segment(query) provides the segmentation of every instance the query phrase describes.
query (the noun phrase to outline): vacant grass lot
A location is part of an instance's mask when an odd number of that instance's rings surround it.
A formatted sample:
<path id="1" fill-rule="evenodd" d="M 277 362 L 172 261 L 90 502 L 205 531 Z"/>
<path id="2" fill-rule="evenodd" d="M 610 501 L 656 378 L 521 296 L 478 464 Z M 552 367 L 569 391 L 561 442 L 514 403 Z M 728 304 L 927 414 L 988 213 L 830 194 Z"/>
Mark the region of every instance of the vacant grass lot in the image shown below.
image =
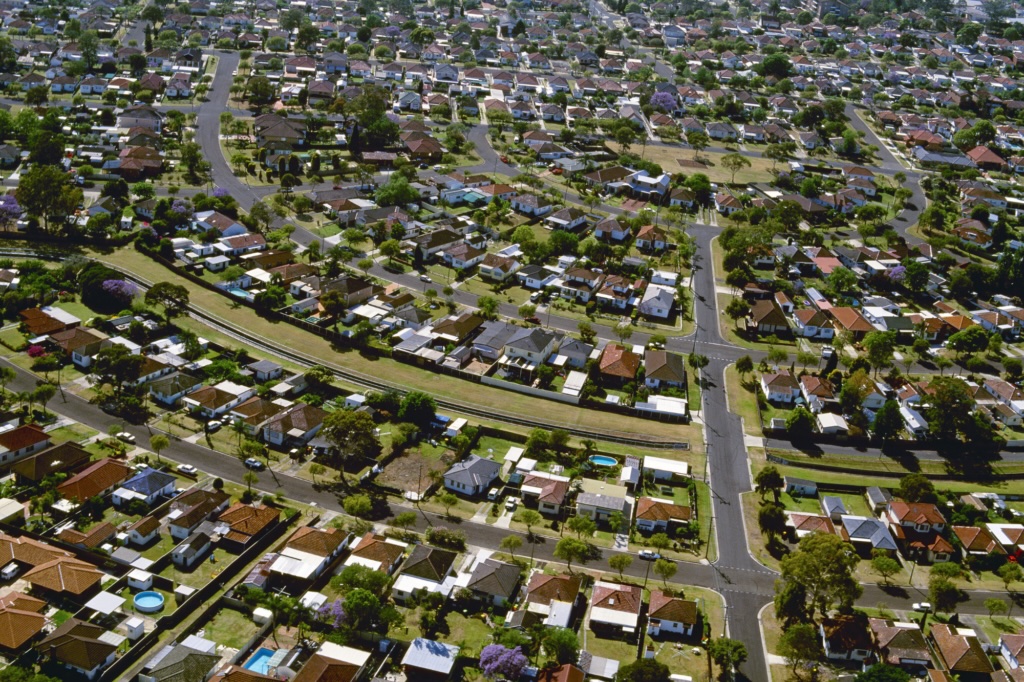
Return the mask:
<path id="1" fill-rule="evenodd" d="M 546 421 L 601 432 L 649 436 L 655 439 L 689 440 L 691 448 L 702 447 L 700 428 L 639 419 L 629 416 L 584 409 L 473 383 L 423 370 L 388 359 L 371 359 L 354 352 L 338 352 L 326 341 L 285 323 L 274 323 L 258 316 L 248 309 L 233 306 L 226 297 L 199 287 L 133 249 L 125 248 L 110 254 L 97 254 L 98 259 L 129 270 L 148 281 L 169 281 L 184 285 L 190 290 L 192 303 L 217 316 L 264 338 L 273 339 L 283 347 L 302 348 L 309 357 L 376 378 L 386 377 L 389 382 L 399 387 L 423 390 L 444 398 L 491 409 L 497 414 L 534 415 Z M 228 342 L 234 347 L 238 342 Z"/>
<path id="2" fill-rule="evenodd" d="M 766 159 L 749 156 L 744 156 L 752 165 L 737 172 L 734 179 L 732 173 L 721 164 L 725 153 L 704 151 L 699 154 L 698 161 L 704 164 L 706 168 L 686 168 L 682 171 L 688 174 L 700 172 L 706 174 L 711 182 L 744 184 L 770 181 L 774 179 L 772 171 L 772 162 Z M 644 158 L 659 164 L 665 172 L 674 173 L 680 170 L 679 159 L 694 160 L 694 150 L 688 147 L 678 146 L 649 145 L 644 152 Z"/>
<path id="3" fill-rule="evenodd" d="M 222 609 L 204 628 L 205 632 L 204 637 L 224 646 L 237 649 L 244 645 L 258 630 L 257 625 L 246 616 L 240 612 L 228 609 Z"/>

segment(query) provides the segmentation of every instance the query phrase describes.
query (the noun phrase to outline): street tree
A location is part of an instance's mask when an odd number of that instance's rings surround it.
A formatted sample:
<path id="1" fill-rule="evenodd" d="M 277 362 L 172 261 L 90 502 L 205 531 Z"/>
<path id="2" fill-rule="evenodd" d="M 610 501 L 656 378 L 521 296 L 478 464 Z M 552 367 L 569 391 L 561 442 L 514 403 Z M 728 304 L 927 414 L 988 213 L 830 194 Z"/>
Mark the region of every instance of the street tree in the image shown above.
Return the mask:
<path id="1" fill-rule="evenodd" d="M 499 547 L 503 550 L 508 552 L 515 559 L 515 552 L 522 546 L 523 542 L 522 538 L 519 535 L 511 534 L 504 537 L 500 542 Z"/>
<path id="2" fill-rule="evenodd" d="M 450 509 L 458 504 L 458 497 L 449 492 L 445 492 L 437 496 L 437 502 L 444 507 L 446 516 L 450 516 Z"/>
<path id="3" fill-rule="evenodd" d="M 1024 574 L 1019 563 L 1015 562 L 1007 562 L 997 570 L 997 574 L 1004 584 L 1005 589 L 1009 592 L 1011 583 L 1023 581 Z"/>
<path id="4" fill-rule="evenodd" d="M 678 567 L 674 561 L 662 558 L 655 561 L 652 570 L 654 573 L 662 579 L 666 587 L 669 580 L 676 574 Z"/>
<path id="5" fill-rule="evenodd" d="M 167 436 L 163 434 L 155 434 L 150 437 L 150 446 L 152 450 L 156 455 L 158 464 L 160 461 L 160 453 L 170 445 L 170 442 Z"/>
<path id="6" fill-rule="evenodd" d="M 697 130 L 692 130 L 686 133 L 686 143 L 694 149 L 694 159 L 705 149 L 709 146 L 710 140 L 705 132 Z"/>
<path id="7" fill-rule="evenodd" d="M 900 565 L 896 560 L 884 553 L 877 553 L 872 557 L 871 562 L 872 569 L 881 576 L 884 582 L 888 585 L 891 577 L 900 572 Z"/>
<path id="8" fill-rule="evenodd" d="M 572 517 L 565 522 L 566 527 L 573 531 L 577 536 L 578 539 L 582 540 L 586 537 L 592 537 L 597 528 L 596 524 L 589 516 L 577 515 Z"/>
<path id="9" fill-rule="evenodd" d="M 758 511 L 758 525 L 761 532 L 767 539 L 767 543 L 770 547 L 777 541 L 778 537 L 784 533 L 786 529 L 786 522 L 787 518 L 783 506 L 776 503 L 766 503 L 761 505 Z"/>
<path id="10" fill-rule="evenodd" d="M 541 523 L 543 519 L 541 515 L 537 511 L 530 509 L 523 509 L 513 518 L 523 524 L 527 527 L 527 532 L 532 538 L 532 527 Z"/>
<path id="11" fill-rule="evenodd" d="M 734 322 L 734 325 L 738 326 L 739 322 L 747 317 L 750 312 L 750 305 L 743 299 L 738 297 L 732 299 L 726 307 L 725 310 L 726 315 Z"/>
<path id="12" fill-rule="evenodd" d="M 477 306 L 482 314 L 486 319 L 493 320 L 497 318 L 500 305 L 500 303 L 496 297 L 484 295 L 486 296 L 480 296 L 477 300 Z"/>
<path id="13" fill-rule="evenodd" d="M 711 640 L 708 645 L 708 653 L 711 658 L 719 667 L 722 671 L 720 677 L 725 680 L 732 670 L 741 665 L 747 660 L 748 655 L 745 645 L 739 641 L 723 637 Z"/>
<path id="14" fill-rule="evenodd" d="M 623 579 L 623 571 L 629 568 L 633 561 L 633 558 L 629 554 L 622 553 L 611 556 L 608 560 L 609 566 L 611 568 L 619 573 L 620 580 Z"/>
<path id="15" fill-rule="evenodd" d="M 961 598 L 961 591 L 953 582 L 946 578 L 939 576 L 929 579 L 929 598 L 933 608 L 936 612 L 951 613 L 956 610 L 958 604 Z"/>
<path id="16" fill-rule="evenodd" d="M 778 644 L 778 653 L 786 659 L 794 674 L 800 669 L 817 660 L 821 657 L 822 651 L 817 629 L 811 624 L 804 623 L 791 625 L 784 629 Z"/>
<path id="17" fill-rule="evenodd" d="M 737 360 L 735 366 L 736 370 L 741 376 L 745 376 L 754 371 L 754 364 L 752 358 L 748 355 L 744 355 Z"/>
<path id="18" fill-rule="evenodd" d="M 1003 600 L 998 598 L 989 598 L 984 601 L 984 604 L 989 613 L 990 617 L 1007 613 L 1008 609 L 1007 603 Z"/>
<path id="19" fill-rule="evenodd" d="M 891 399 L 886 401 L 880 409 L 876 412 L 875 419 L 871 426 L 872 433 L 881 441 L 886 442 L 896 439 L 903 429 L 904 423 L 900 411 L 900 407 L 897 401 Z"/>
<path id="20" fill-rule="evenodd" d="M 877 375 L 878 370 L 890 367 L 892 363 L 897 341 L 897 334 L 892 331 L 883 332 L 879 331 L 867 333 L 862 342 L 867 354 L 867 360 Z"/>
<path id="21" fill-rule="evenodd" d="M 373 504 L 369 496 L 364 494 L 354 494 L 343 499 L 343 508 L 347 514 L 360 518 L 366 518 L 372 510 Z"/>
<path id="22" fill-rule="evenodd" d="M 584 563 L 589 554 L 589 548 L 587 544 L 582 541 L 575 538 L 567 537 L 563 537 L 557 544 L 554 550 L 554 557 L 566 562 L 568 572 L 572 575 L 572 563 L 575 561 L 579 563 Z"/>

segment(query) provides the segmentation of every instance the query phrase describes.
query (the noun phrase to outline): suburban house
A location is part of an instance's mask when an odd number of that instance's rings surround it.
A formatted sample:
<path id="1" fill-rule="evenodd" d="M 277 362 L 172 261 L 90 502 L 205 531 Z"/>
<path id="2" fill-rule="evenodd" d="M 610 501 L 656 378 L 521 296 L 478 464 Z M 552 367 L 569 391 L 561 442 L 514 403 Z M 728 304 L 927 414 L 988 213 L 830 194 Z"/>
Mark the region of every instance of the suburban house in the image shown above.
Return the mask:
<path id="1" fill-rule="evenodd" d="M 576 504 L 577 514 L 587 516 L 595 521 L 606 521 L 613 513 L 623 514 L 628 506 L 627 499 L 627 489 L 622 486 L 613 485 L 592 479 L 582 479 L 582 491 L 577 495 Z"/>
<path id="2" fill-rule="evenodd" d="M 670 536 L 680 525 L 689 523 L 691 516 L 691 511 L 689 507 L 675 504 L 669 500 L 646 497 L 641 497 L 637 502 L 635 523 L 638 530 L 649 533 L 660 532 L 669 532 Z"/>
<path id="3" fill-rule="evenodd" d="M 839 615 L 833 618 L 824 618 L 819 625 L 819 633 L 826 656 L 829 660 L 848 661 L 863 661 L 873 655 L 873 643 L 867 625 L 867 618 L 859 615 L 855 616 Z"/>
<path id="4" fill-rule="evenodd" d="M 593 587 L 591 599 L 590 626 L 596 631 L 604 631 L 627 636 L 631 638 L 636 635 L 640 620 L 640 615 L 643 606 L 642 591 L 638 585 L 626 585 L 597 581 Z"/>
<path id="5" fill-rule="evenodd" d="M 562 507 L 569 492 L 570 478 L 541 471 L 534 471 L 525 475 L 520 490 L 524 504 L 536 504 L 538 511 L 543 514 L 559 515 Z"/>
<path id="6" fill-rule="evenodd" d="M 685 364 L 682 356 L 678 354 L 656 349 L 647 349 L 644 354 L 645 384 L 648 388 L 657 389 L 663 385 L 675 388 L 681 388 L 685 386 L 686 382 Z"/>
<path id="7" fill-rule="evenodd" d="M 404 602 L 412 597 L 426 592 L 439 593 L 447 597 L 456 583 L 452 571 L 454 563 L 458 555 L 454 552 L 422 544 L 416 544 L 396 578 L 391 591 L 392 597 L 397 601 Z"/>
<path id="8" fill-rule="evenodd" d="M 507 617 L 515 627 L 527 628 L 535 624 L 541 623 L 548 627 L 570 627 L 572 620 L 573 612 L 579 596 L 582 580 L 580 576 L 558 575 L 550 575 L 534 571 L 525 589 L 525 597 L 523 607 L 509 613 Z"/>
<path id="9" fill-rule="evenodd" d="M 447 489 L 469 496 L 479 495 L 485 493 L 500 473 L 501 466 L 492 460 L 482 458 L 477 455 L 473 454 L 454 465 L 444 473 L 444 484 Z"/>
<path id="10" fill-rule="evenodd" d="M 115 661 L 120 643 L 124 641 L 125 637 L 109 632 L 103 627 L 71 617 L 36 645 L 36 650 L 45 658 L 91 680 L 97 679 L 105 668 Z"/>
<path id="11" fill-rule="evenodd" d="M 978 637 L 970 631 L 965 632 L 961 629 L 943 623 L 933 623 L 929 634 L 934 645 L 934 649 L 944 670 L 956 676 L 963 682 L 977 682 L 991 680 L 994 669 Z"/>
<path id="12" fill-rule="evenodd" d="M 296 582 L 305 583 L 321 576 L 347 546 L 348 534 L 334 529 L 323 529 L 306 526 L 298 529 L 294 532 L 270 564 L 269 569 L 272 576 L 285 582 Z"/>
<path id="13" fill-rule="evenodd" d="M 477 598 L 500 606 L 512 601 L 519 585 L 520 576 L 518 566 L 487 558 L 477 562 L 473 569 L 466 588 Z"/>
<path id="14" fill-rule="evenodd" d="M 693 636 L 695 627 L 699 618 L 697 603 L 693 601 L 671 596 L 660 590 L 651 590 L 648 614 L 648 622 L 647 633 L 653 637 L 657 637 L 663 634 L 674 634 L 688 637 Z"/>
<path id="15" fill-rule="evenodd" d="M 408 679 L 425 680 L 432 682 L 438 682 L 448 679 L 459 657 L 460 647 L 424 638 L 416 638 L 409 646 L 401 662 L 402 667 Z"/>
<path id="16" fill-rule="evenodd" d="M 138 499 L 150 507 L 162 497 L 169 497 L 173 495 L 177 484 L 176 477 L 153 468 L 146 468 L 121 485 L 113 494 L 112 501 L 115 506 L 120 507 Z"/>
<path id="17" fill-rule="evenodd" d="M 407 545 L 405 543 L 368 532 L 359 541 L 352 549 L 350 554 L 344 562 L 344 566 L 360 565 L 389 575 L 393 573 L 402 559 Z"/>
<path id="18" fill-rule="evenodd" d="M 917 623 L 901 622 L 878 618 L 870 618 L 868 624 L 880 662 L 903 668 L 914 673 L 921 671 L 931 666 L 931 654 L 923 633 Z"/>

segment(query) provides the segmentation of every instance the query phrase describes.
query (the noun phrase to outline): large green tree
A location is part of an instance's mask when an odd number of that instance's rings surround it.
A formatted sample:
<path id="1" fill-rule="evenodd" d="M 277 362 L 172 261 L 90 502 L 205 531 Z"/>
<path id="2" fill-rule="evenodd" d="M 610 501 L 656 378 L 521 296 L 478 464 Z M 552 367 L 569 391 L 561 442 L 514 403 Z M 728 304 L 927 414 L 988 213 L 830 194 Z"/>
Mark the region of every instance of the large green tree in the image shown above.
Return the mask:
<path id="1" fill-rule="evenodd" d="M 815 533 L 802 537 L 797 549 L 784 557 L 780 564 L 782 577 L 778 589 L 783 589 L 787 583 L 799 584 L 805 591 L 807 616 L 813 620 L 816 611 L 824 615 L 833 608 L 850 606 L 863 591 L 852 573 L 859 561 L 854 547 L 833 534 Z"/>

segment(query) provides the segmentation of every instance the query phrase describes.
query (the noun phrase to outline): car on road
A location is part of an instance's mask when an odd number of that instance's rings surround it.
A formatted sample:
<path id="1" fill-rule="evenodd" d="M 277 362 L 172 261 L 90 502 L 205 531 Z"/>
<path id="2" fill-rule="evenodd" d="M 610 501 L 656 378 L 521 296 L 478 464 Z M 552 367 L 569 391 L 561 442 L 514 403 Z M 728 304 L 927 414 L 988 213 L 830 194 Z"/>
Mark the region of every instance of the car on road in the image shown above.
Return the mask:
<path id="1" fill-rule="evenodd" d="M 419 278 L 421 282 L 429 283 L 433 281 L 432 280 L 430 276 L 425 274 L 419 276 Z"/>
<path id="2" fill-rule="evenodd" d="M 213 433 L 219 431 L 223 427 L 223 423 L 218 420 L 214 420 L 207 423 L 206 427 L 207 433 Z"/>
<path id="3" fill-rule="evenodd" d="M 921 602 L 919 603 L 913 603 L 912 607 L 914 611 L 923 612 L 930 612 L 932 609 L 932 605 L 928 602 Z"/>
<path id="4" fill-rule="evenodd" d="M 195 466 L 188 464 L 181 464 L 177 466 L 176 470 L 180 473 L 188 475 L 195 475 L 199 472 Z"/>
<path id="5" fill-rule="evenodd" d="M 506 510 L 510 511 L 514 511 L 518 505 L 519 499 L 515 497 L 510 497 L 505 501 L 505 506 Z"/>
<path id="6" fill-rule="evenodd" d="M 524 320 L 525 322 L 533 324 L 540 325 L 542 321 L 537 317 L 535 316 L 525 317 Z"/>
<path id="7" fill-rule="evenodd" d="M 116 438 L 121 441 L 130 444 L 136 444 L 136 437 L 130 433 L 122 431 L 116 434 Z"/>
<path id="8" fill-rule="evenodd" d="M 824 345 L 821 350 L 821 354 L 822 358 L 828 359 L 832 357 L 834 353 L 834 348 L 829 345 Z"/>
<path id="9" fill-rule="evenodd" d="M 257 471 L 262 471 L 265 467 L 264 463 L 257 459 L 253 458 L 248 458 L 244 461 L 244 465 L 248 468 Z"/>
<path id="10" fill-rule="evenodd" d="M 428 169 L 429 167 L 430 166 L 426 163 L 420 163 L 419 165 L 419 169 L 424 170 Z"/>
<path id="11" fill-rule="evenodd" d="M 661 558 L 661 555 L 657 552 L 649 550 L 639 550 L 638 556 L 642 559 L 648 561 L 654 561 Z"/>

